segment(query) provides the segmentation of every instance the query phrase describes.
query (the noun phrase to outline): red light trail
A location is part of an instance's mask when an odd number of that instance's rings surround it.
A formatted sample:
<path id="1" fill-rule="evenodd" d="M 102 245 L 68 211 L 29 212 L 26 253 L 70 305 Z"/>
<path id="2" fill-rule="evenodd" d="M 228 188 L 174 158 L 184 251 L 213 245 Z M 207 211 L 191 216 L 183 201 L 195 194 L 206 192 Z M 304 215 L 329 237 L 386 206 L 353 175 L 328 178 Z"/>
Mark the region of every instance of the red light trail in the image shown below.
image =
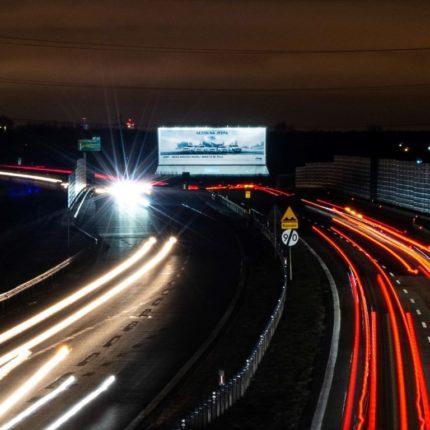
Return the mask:
<path id="1" fill-rule="evenodd" d="M 364 366 L 361 385 L 361 390 L 358 402 L 358 423 L 357 428 L 362 428 L 365 419 L 364 415 L 365 399 L 368 393 L 368 383 L 370 360 L 372 354 L 370 350 L 371 346 L 370 339 L 370 326 L 367 302 L 363 286 L 357 270 L 355 266 L 343 250 L 327 235 L 318 228 L 314 226 L 311 228 L 327 241 L 339 254 L 351 270 L 353 275 L 349 277 L 354 303 L 354 340 L 351 369 L 348 387 L 347 398 L 342 427 L 344 430 L 348 430 L 352 428 L 353 408 L 354 408 L 358 369 L 358 359 L 360 351 L 360 314 L 364 328 L 363 332 L 364 340 Z"/>

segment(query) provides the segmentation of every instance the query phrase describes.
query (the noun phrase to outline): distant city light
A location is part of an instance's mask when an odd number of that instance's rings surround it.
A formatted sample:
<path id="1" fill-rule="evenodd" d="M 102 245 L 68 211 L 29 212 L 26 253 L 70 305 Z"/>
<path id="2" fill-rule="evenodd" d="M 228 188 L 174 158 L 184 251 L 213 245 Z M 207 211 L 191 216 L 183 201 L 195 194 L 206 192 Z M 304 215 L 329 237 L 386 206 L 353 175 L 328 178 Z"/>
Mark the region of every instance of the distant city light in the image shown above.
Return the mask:
<path id="1" fill-rule="evenodd" d="M 136 127 L 134 120 L 132 118 L 128 118 L 128 119 L 125 124 L 127 129 L 135 129 L 135 125 Z"/>
<path id="2" fill-rule="evenodd" d="M 86 117 L 82 117 L 81 120 L 81 128 L 85 130 L 88 130 L 89 128 L 89 124 Z"/>

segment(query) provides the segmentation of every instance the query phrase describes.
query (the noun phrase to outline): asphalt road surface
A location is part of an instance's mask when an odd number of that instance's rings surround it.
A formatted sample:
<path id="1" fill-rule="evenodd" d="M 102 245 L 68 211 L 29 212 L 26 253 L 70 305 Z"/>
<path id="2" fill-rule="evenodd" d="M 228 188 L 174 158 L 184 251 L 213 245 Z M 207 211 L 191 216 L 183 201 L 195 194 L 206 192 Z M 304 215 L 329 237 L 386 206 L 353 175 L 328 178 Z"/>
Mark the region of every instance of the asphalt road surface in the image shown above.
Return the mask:
<path id="1" fill-rule="evenodd" d="M 12 315 L 7 313 L 0 318 L 1 330 L 0 336 L 13 327 L 75 292 L 134 254 L 150 236 L 158 240 L 142 258 L 114 279 L 27 330 L 20 330 L 0 344 L 0 363 L 9 353 L 31 342 L 31 356 L 1 380 L 0 405 L 0 424 L 4 425 L 31 405 L 53 392 L 73 375 L 76 379 L 67 389 L 13 428 L 45 428 L 55 422 L 92 392 L 96 398 L 60 426 L 65 429 L 123 429 L 144 408 L 148 405 L 203 343 L 224 313 L 234 295 L 239 276 L 240 258 L 235 236 L 219 214 L 205 204 L 210 196 L 171 190 L 157 189 L 150 198 L 150 206 L 145 208 L 120 207 L 109 197 L 97 197 L 94 205 L 95 227 L 108 246 L 106 251 L 99 254 L 90 268 L 74 276 L 49 295 L 44 296 L 30 306 L 23 306 Z M 32 380 L 39 369 L 55 356 L 62 344 L 67 346 L 71 352 L 18 400 L 8 404 L 17 389 Z M 152 259 L 161 251 L 172 235 L 177 238 L 177 243 L 155 263 Z M 116 380 L 97 397 L 94 391 L 112 374 Z M 63 327 L 52 335 L 36 344 L 34 340 L 53 327 Z M 128 286 L 122 291 L 96 306 L 119 285 Z M 72 319 L 87 307 L 93 305 L 93 309 L 68 325 L 64 322 Z M 145 270 L 145 264 L 154 264 L 152 268 Z M 140 269 L 147 272 L 135 275 Z"/>
<path id="2" fill-rule="evenodd" d="M 430 377 L 430 297 L 429 289 L 430 269 L 430 255 L 429 238 L 413 229 L 408 218 L 382 210 L 370 211 L 368 205 L 350 201 L 348 207 L 335 201 L 320 200 L 315 196 L 303 200 L 297 195 L 294 200 L 272 196 L 266 192 L 254 192 L 251 202 L 246 202 L 242 191 L 228 191 L 229 196 L 238 203 L 256 209 L 261 217 L 273 227 L 274 205 L 278 206 L 279 217 L 289 204 L 293 205 L 300 218 L 300 232 L 324 260 L 335 278 L 340 297 L 341 313 L 341 326 L 338 352 L 333 380 L 322 425 L 323 429 L 355 428 L 378 429 L 430 429 L 429 387 Z"/>

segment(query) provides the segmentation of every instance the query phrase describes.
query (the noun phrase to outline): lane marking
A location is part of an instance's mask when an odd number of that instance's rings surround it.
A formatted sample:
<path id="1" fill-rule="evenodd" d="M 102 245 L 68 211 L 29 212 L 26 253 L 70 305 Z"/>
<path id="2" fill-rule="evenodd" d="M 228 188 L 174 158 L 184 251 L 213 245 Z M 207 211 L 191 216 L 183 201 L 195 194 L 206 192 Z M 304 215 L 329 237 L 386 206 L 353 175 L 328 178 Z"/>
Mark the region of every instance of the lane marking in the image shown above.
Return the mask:
<path id="1" fill-rule="evenodd" d="M 415 300 L 412 298 L 410 298 L 410 302 L 413 303 L 415 303 Z"/>
<path id="2" fill-rule="evenodd" d="M 416 313 L 419 315 L 421 315 L 421 313 L 420 309 L 416 309 Z"/>
<path id="3" fill-rule="evenodd" d="M 339 344 L 341 321 L 341 313 L 340 304 L 337 286 L 332 275 L 324 261 L 310 245 L 306 241 L 301 238 L 302 243 L 306 246 L 311 253 L 319 262 L 329 282 L 333 303 L 333 327 L 330 350 L 322 386 L 311 425 L 311 430 L 320 430 L 322 427 L 327 407 L 328 399 L 331 391 L 337 359 Z"/>
<path id="4" fill-rule="evenodd" d="M 427 326 L 426 322 L 422 321 L 424 322 L 421 322 L 423 328 L 427 328 Z"/>
<path id="5" fill-rule="evenodd" d="M 408 294 L 408 291 L 405 289 L 403 289 L 403 292 L 406 294 Z"/>

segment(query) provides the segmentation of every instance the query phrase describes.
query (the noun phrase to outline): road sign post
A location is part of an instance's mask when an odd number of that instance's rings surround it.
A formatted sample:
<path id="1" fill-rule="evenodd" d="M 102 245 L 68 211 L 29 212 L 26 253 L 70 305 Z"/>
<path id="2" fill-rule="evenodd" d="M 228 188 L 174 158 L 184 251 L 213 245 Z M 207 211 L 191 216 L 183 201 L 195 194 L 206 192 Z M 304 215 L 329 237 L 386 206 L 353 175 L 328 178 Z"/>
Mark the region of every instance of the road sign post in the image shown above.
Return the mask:
<path id="1" fill-rule="evenodd" d="M 90 139 L 79 139 L 78 141 L 79 151 L 84 152 L 84 154 L 87 152 L 97 152 L 101 151 L 101 139 L 99 136 L 95 136 Z"/>
<path id="2" fill-rule="evenodd" d="M 282 230 L 286 230 L 289 229 L 293 230 L 298 229 L 298 220 L 291 207 L 288 207 L 283 216 L 281 219 L 281 226 Z"/>
<path id="3" fill-rule="evenodd" d="M 281 240 L 285 247 L 288 248 L 288 254 L 289 276 L 289 280 L 292 281 L 292 258 L 291 247 L 297 244 L 299 239 L 299 236 L 297 231 L 298 227 L 298 220 L 291 207 L 288 207 L 281 219 L 281 230 L 282 228 Z"/>

